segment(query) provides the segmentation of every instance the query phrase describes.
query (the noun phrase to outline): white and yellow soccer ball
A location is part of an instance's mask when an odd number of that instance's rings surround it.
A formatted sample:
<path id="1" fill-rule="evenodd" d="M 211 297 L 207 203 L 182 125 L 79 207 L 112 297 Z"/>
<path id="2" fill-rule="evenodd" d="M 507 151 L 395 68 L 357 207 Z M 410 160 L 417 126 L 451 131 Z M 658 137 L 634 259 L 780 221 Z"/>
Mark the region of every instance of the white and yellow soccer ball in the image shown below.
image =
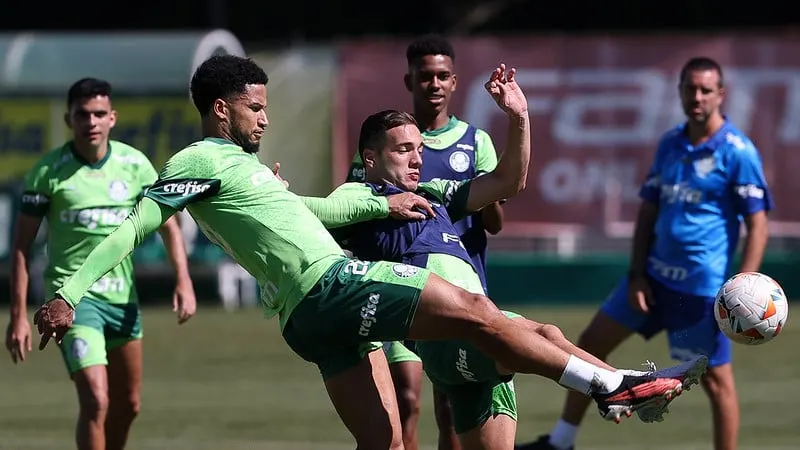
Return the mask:
<path id="1" fill-rule="evenodd" d="M 717 323 L 724 334 L 734 342 L 747 345 L 760 345 L 770 341 L 777 336 L 785 325 L 788 317 L 788 301 L 782 288 L 777 282 L 767 275 L 756 272 L 743 272 L 733 276 L 724 283 L 716 297 L 714 310 Z"/>

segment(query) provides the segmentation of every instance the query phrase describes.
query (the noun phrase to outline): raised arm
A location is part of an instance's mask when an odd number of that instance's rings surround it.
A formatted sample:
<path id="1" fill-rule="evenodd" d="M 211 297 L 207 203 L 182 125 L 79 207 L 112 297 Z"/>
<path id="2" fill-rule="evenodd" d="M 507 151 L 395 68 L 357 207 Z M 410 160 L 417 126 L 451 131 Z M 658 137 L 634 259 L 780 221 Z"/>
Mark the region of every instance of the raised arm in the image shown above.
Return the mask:
<path id="1" fill-rule="evenodd" d="M 507 71 L 505 65 L 501 64 L 499 68 L 495 69 L 485 87 L 495 101 L 508 117 L 507 145 L 499 160 L 495 170 L 473 179 L 470 185 L 466 206 L 468 211 L 477 211 L 494 202 L 513 197 L 525 188 L 530 158 L 531 142 L 530 131 L 530 121 L 527 109 L 527 101 L 523 92 L 516 82 L 515 77 L 516 70 L 512 68 Z"/>
<path id="2" fill-rule="evenodd" d="M 39 348 L 43 350 L 50 338 L 55 337 L 58 343 L 71 325 L 75 309 L 81 298 L 91 285 L 116 266 L 126 257 L 151 233 L 156 230 L 173 215 L 176 211 L 145 196 L 136 206 L 131 214 L 119 227 L 91 251 L 83 265 L 65 281 L 61 288 L 56 293 L 56 297 L 43 305 L 35 314 L 34 321 L 42 337 Z"/>

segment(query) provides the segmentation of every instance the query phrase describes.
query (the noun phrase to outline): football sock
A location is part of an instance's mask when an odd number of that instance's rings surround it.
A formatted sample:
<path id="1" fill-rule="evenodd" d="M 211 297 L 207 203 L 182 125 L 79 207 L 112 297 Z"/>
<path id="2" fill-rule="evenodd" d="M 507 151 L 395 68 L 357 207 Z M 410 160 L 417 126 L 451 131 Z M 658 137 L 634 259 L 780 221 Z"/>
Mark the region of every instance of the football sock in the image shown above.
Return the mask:
<path id="1" fill-rule="evenodd" d="M 609 371 L 587 362 L 573 355 L 571 355 L 559 380 L 559 384 L 566 387 L 588 395 L 595 393 L 608 393 L 613 391 L 621 385 L 624 376 L 622 373 Z"/>
<path id="2" fill-rule="evenodd" d="M 553 430 L 551 432 L 549 438 L 549 444 L 559 450 L 567 450 L 573 447 L 575 442 L 579 427 L 559 419 Z"/>

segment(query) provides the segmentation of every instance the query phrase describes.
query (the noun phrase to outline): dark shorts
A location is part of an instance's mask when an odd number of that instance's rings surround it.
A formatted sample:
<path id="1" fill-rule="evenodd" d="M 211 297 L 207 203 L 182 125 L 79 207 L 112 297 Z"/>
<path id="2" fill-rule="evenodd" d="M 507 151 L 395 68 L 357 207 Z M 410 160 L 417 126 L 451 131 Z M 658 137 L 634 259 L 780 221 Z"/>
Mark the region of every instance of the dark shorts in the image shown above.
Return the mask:
<path id="1" fill-rule="evenodd" d="M 386 262 L 366 262 L 355 259 L 344 259 L 333 264 L 319 281 L 291 313 L 283 330 L 283 337 L 294 352 L 306 360 L 317 364 L 324 379 L 328 379 L 357 365 L 368 352 L 381 348 L 382 342 L 401 340 L 407 336 L 414 317 L 422 290 L 429 276 L 429 270 L 403 264 Z"/>
<path id="2" fill-rule="evenodd" d="M 653 294 L 655 303 L 648 314 L 643 314 L 631 308 L 628 302 L 627 291 L 628 287 L 627 278 L 623 279 L 601 307 L 601 311 L 627 328 L 639 334 L 648 340 L 664 329 L 667 334 L 671 357 L 676 360 L 687 361 L 698 355 L 706 355 L 709 359 L 709 366 L 714 367 L 730 363 L 732 358 L 731 341 L 720 331 L 714 315 L 715 298 L 685 294 L 675 291 L 648 276 L 648 282 Z"/>
<path id="3" fill-rule="evenodd" d="M 113 304 L 84 297 L 78 304 L 75 311 L 75 318 L 72 325 L 64 337 L 60 347 L 64 361 L 70 374 L 91 366 L 108 364 L 107 351 L 112 350 L 142 337 L 142 325 L 140 308 L 137 303 Z"/>
<path id="4" fill-rule="evenodd" d="M 436 389 L 446 394 L 451 404 L 455 433 L 462 434 L 483 424 L 490 418 L 503 414 L 516 420 L 517 416 L 516 399 L 511 376 L 498 374 L 495 360 L 484 354 L 469 342 L 454 340 L 441 341 L 415 341 L 416 349 L 423 362 L 423 368 Z M 522 317 L 515 313 L 503 311 L 510 318 Z"/>

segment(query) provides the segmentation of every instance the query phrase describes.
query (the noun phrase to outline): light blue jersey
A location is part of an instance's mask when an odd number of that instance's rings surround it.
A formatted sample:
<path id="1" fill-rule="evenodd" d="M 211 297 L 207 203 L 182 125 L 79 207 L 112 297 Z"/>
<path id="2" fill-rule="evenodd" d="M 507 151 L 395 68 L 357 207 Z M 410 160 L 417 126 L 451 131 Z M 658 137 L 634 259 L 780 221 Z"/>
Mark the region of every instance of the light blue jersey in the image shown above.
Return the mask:
<path id="1" fill-rule="evenodd" d="M 654 230 L 655 238 L 649 254 L 647 270 L 651 277 L 672 290 L 690 295 L 714 297 L 728 275 L 732 258 L 737 246 L 742 218 L 760 211 L 768 211 L 774 207 L 763 172 L 761 159 L 756 148 L 747 136 L 726 119 L 724 125 L 707 141 L 695 147 L 688 141 L 684 124 L 672 129 L 661 138 L 654 161 L 640 192 L 641 199 L 658 205 L 659 211 Z"/>

